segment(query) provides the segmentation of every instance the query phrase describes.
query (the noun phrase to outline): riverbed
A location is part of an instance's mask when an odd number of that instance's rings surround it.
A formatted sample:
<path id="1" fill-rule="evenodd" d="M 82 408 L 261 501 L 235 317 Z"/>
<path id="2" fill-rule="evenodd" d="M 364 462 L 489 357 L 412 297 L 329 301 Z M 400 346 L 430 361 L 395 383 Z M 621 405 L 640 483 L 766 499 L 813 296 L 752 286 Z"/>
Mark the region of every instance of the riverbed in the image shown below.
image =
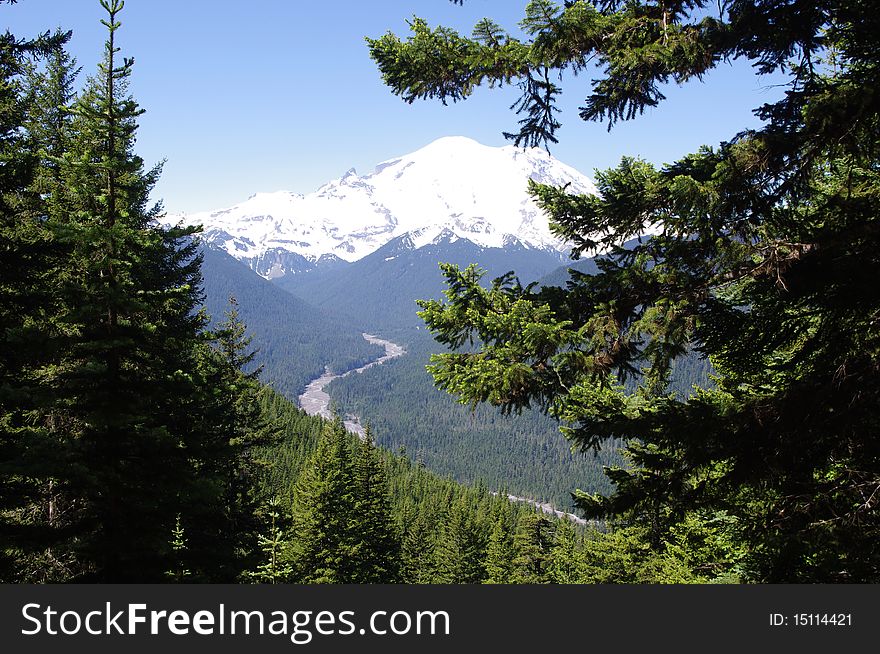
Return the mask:
<path id="1" fill-rule="evenodd" d="M 383 346 L 386 354 L 365 365 L 340 374 L 335 374 L 328 369 L 320 376 L 307 385 L 306 389 L 298 398 L 299 406 L 309 415 L 316 415 L 328 419 L 332 419 L 332 413 L 330 408 L 331 398 L 325 389 L 333 380 L 355 374 L 359 374 L 372 367 L 384 364 L 388 361 L 406 354 L 405 347 L 371 334 L 363 333 L 363 338 L 371 344 Z M 345 426 L 348 431 L 363 437 L 366 432 L 357 416 L 349 416 L 344 421 Z"/>

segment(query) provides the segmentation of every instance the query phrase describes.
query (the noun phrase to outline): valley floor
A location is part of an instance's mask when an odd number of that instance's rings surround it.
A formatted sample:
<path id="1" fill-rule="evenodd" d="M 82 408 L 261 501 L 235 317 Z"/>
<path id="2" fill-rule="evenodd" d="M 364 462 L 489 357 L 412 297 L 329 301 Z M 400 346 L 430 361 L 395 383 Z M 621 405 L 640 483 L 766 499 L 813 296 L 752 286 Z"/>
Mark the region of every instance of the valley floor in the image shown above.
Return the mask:
<path id="1" fill-rule="evenodd" d="M 309 415 L 332 419 L 331 398 L 325 389 L 333 380 L 349 376 L 354 373 L 360 374 L 366 370 L 406 354 L 406 349 L 400 345 L 373 335 L 364 333 L 363 338 L 372 345 L 378 345 L 385 348 L 385 354 L 369 363 L 341 374 L 336 374 L 328 369 L 320 376 L 308 384 L 305 390 L 298 398 L 298 405 Z M 361 437 L 365 436 L 365 428 L 357 416 L 347 416 L 344 422 L 347 430 Z"/>

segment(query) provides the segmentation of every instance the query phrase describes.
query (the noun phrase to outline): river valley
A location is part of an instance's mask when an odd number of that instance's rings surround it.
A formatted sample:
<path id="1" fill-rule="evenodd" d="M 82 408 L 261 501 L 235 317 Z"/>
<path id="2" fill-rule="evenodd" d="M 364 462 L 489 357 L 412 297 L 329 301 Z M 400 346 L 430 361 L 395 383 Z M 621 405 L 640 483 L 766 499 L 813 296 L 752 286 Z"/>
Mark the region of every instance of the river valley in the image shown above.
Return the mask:
<path id="1" fill-rule="evenodd" d="M 340 374 L 327 370 L 321 376 L 309 383 L 305 390 L 298 398 L 298 405 L 309 415 L 317 415 L 330 420 L 333 416 L 330 408 L 331 398 L 325 389 L 333 380 L 355 374 L 359 374 L 368 369 L 385 363 L 406 353 L 406 349 L 400 345 L 373 335 L 364 333 L 363 338 L 372 344 L 383 346 L 386 354 L 365 365 Z M 365 431 L 357 416 L 347 416 L 344 423 L 347 430 L 360 436 L 364 437 Z"/>

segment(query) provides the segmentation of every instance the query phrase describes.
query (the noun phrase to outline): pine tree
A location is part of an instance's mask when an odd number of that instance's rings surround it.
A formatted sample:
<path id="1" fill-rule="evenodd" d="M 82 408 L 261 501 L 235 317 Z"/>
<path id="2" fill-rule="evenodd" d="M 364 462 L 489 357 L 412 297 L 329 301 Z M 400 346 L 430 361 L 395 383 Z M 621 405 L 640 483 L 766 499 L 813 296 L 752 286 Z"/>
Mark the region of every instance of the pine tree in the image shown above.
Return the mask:
<path id="1" fill-rule="evenodd" d="M 134 61 L 119 61 L 116 40 L 121 0 L 103 0 L 108 34 L 104 59 L 73 107 L 72 136 L 68 150 L 58 162 L 58 174 L 63 181 L 49 205 L 48 223 L 54 227 L 57 240 L 70 251 L 64 268 L 55 270 L 64 306 L 55 319 L 67 341 L 58 361 L 45 370 L 47 381 L 56 393 L 56 409 L 66 416 L 63 432 L 74 436 L 78 466 L 71 466 L 70 484 L 82 498 L 77 548 L 97 579 L 119 581 L 130 579 L 161 579 L 169 554 L 167 538 L 179 513 L 188 516 L 181 499 L 194 497 L 192 459 L 188 455 L 191 427 L 184 400 L 195 393 L 195 345 L 205 320 L 195 312 L 200 300 L 199 260 L 193 243 L 183 241 L 193 230 L 162 230 L 155 222 L 160 206 L 149 207 L 149 193 L 158 178 L 159 166 L 145 172 L 143 162 L 133 151 L 138 117 L 142 112 L 126 92 Z"/>
<path id="2" fill-rule="evenodd" d="M 167 579 L 176 583 L 183 583 L 189 580 L 192 575 L 191 571 L 186 566 L 185 560 L 188 547 L 185 529 L 182 524 L 180 515 L 178 515 L 172 532 L 171 549 L 176 559 L 174 568 L 166 571 L 165 575 Z"/>
<path id="3" fill-rule="evenodd" d="M 259 547 L 258 540 L 267 528 L 258 517 L 261 500 L 258 490 L 258 479 L 263 469 L 256 455 L 257 449 L 270 445 L 276 438 L 276 429 L 265 420 L 260 396 L 265 392 L 258 382 L 260 368 L 249 369 L 256 354 L 250 347 L 251 339 L 239 317 L 235 298 L 230 298 L 230 306 L 224 319 L 213 332 L 206 332 L 197 350 L 198 372 L 195 399 L 189 407 L 190 455 L 200 462 L 197 473 L 199 488 L 196 494 L 201 506 L 189 508 L 190 537 L 194 559 L 190 563 L 194 570 L 201 570 L 204 578 L 216 581 L 233 581 L 241 570 L 254 566 L 253 555 Z"/>
<path id="4" fill-rule="evenodd" d="M 488 542 L 485 567 L 486 573 L 485 583 L 494 584 L 511 584 L 514 554 L 513 538 L 510 523 L 510 519 L 506 512 L 499 511 L 494 523 Z"/>
<path id="5" fill-rule="evenodd" d="M 325 427 L 316 450 L 305 466 L 296 484 L 293 508 L 291 546 L 287 560 L 296 568 L 296 580 L 303 583 L 349 583 L 353 582 L 357 537 L 352 528 L 355 523 L 355 489 L 349 439 L 341 422 L 338 418 L 333 424 Z"/>
<path id="6" fill-rule="evenodd" d="M 190 570 L 199 579 L 234 579 L 230 517 L 241 510 L 229 506 L 230 488 L 242 480 L 240 432 L 244 414 L 228 403 L 239 399 L 231 372 L 220 386 L 227 403 L 212 403 L 208 375 L 223 358 L 207 349 L 206 318 L 196 310 L 201 302 L 199 259 L 193 229 L 162 229 L 156 221 L 161 206 L 149 206 L 149 195 L 161 168 L 146 169 L 133 149 L 140 108 L 126 93 L 133 62 L 119 59 L 116 43 L 122 0 L 103 0 L 109 36 L 103 61 L 71 108 L 64 106 L 71 99 L 75 65 L 59 48 L 67 36 L 60 33 L 31 48 L 51 57 L 44 74 L 30 70 L 30 87 L 25 95 L 17 81 L 9 108 L 22 128 L 11 129 L 9 144 L 27 166 L 4 197 L 18 213 L 4 213 L 4 259 L 16 264 L 26 278 L 4 277 L 2 306 L 4 345 L 0 404 L 3 418 L 4 514 L 17 533 L 8 543 L 12 580 L 160 581 L 168 570 Z M 10 52 L 19 52 L 16 76 L 25 74 L 22 44 L 6 40 Z M 198 554 L 203 561 L 226 562 L 210 573 L 191 564 Z M 207 537 L 220 528 L 220 539 Z"/>
<path id="7" fill-rule="evenodd" d="M 589 533 L 583 544 L 583 570 L 585 583 L 609 584 L 614 583 L 657 583 L 657 566 L 653 565 L 659 555 L 654 551 L 645 535 L 645 530 L 640 527 L 619 527 L 606 533 L 596 531 Z"/>
<path id="8" fill-rule="evenodd" d="M 554 540 L 554 524 L 541 512 L 527 514 L 519 523 L 514 539 L 514 545 L 515 557 L 513 561 L 513 567 L 512 578 L 514 583 L 527 584 L 542 584 L 550 582 L 548 567 Z"/>
<path id="9" fill-rule="evenodd" d="M 34 60 L 49 60 L 69 39 L 70 33 L 44 34 L 35 39 L 21 40 L 8 31 L 0 36 L 0 459 L 0 530 L 3 534 L 3 544 L 0 548 L 0 581 L 53 581 L 67 578 L 71 564 L 70 557 L 57 547 L 64 538 L 66 524 L 60 517 L 58 470 L 64 466 L 66 443 L 51 435 L 51 425 L 41 412 L 44 396 L 35 370 L 51 357 L 53 331 L 44 319 L 58 301 L 51 273 L 62 255 L 45 223 L 41 199 L 34 188 L 39 168 L 39 143 L 28 130 L 30 97 L 26 80 Z"/>
<path id="10" fill-rule="evenodd" d="M 357 539 L 353 556 L 355 567 L 352 582 L 357 583 L 396 583 L 400 581 L 401 542 L 392 518 L 388 484 L 384 467 L 374 443 L 371 430 L 368 426 L 364 437 L 358 445 L 354 466 L 355 499 L 353 528 Z"/>
<path id="11" fill-rule="evenodd" d="M 70 148 L 72 136 L 71 121 L 71 108 L 76 98 L 75 84 L 81 70 L 76 61 L 64 48 L 57 48 L 48 57 L 43 71 L 34 67 L 29 70 L 27 76 L 27 131 L 39 158 L 33 186 L 34 192 L 50 202 L 60 197 L 58 187 L 62 182 L 60 174 L 59 161 Z"/>
<path id="12" fill-rule="evenodd" d="M 486 548 L 485 542 L 481 540 L 471 507 L 467 503 L 464 497 L 459 496 L 453 503 L 446 519 L 442 526 L 441 534 L 435 550 L 436 576 L 434 582 L 446 584 L 468 584 L 481 583 L 485 575 L 483 556 Z"/>
<path id="13" fill-rule="evenodd" d="M 576 584 L 584 582 L 584 565 L 581 553 L 577 545 L 577 536 L 574 528 L 569 520 L 560 520 L 557 525 L 555 531 L 555 541 L 551 550 L 547 564 L 547 573 L 549 582 L 559 584 Z"/>
<path id="14" fill-rule="evenodd" d="M 254 571 L 245 576 L 256 583 L 266 583 L 271 584 L 282 583 L 290 579 L 294 572 L 293 566 L 284 560 L 284 552 L 290 544 L 279 522 L 280 518 L 279 502 L 274 497 L 269 504 L 268 514 L 270 519 L 267 535 L 260 535 L 258 540 L 259 546 L 266 558 Z"/>
<path id="15" fill-rule="evenodd" d="M 436 535 L 433 527 L 437 524 L 426 517 L 426 508 L 422 506 L 417 509 L 416 517 L 409 522 L 408 528 L 404 533 L 401 551 L 401 574 L 403 583 L 412 584 L 423 584 L 434 583 L 436 578 Z"/>
<path id="16" fill-rule="evenodd" d="M 631 467 L 610 472 L 616 489 L 610 498 L 578 494 L 580 508 L 595 518 L 624 519 L 645 528 L 649 544 L 658 554 L 672 531 L 693 511 L 726 511 L 737 522 L 737 546 L 747 550 L 746 579 L 758 581 L 876 581 L 880 578 L 878 488 L 880 484 L 880 446 L 873 436 L 880 422 L 880 293 L 874 280 L 880 268 L 877 220 L 880 210 L 880 105 L 870 100 L 880 78 L 880 57 L 875 46 L 880 18 L 872 2 L 839 0 L 721 3 L 710 13 L 708 2 L 565 2 L 531 0 L 521 25 L 528 40 L 517 39 L 485 20 L 470 38 L 415 18 L 408 41 L 389 34 L 369 41 L 371 53 L 390 88 L 409 102 L 423 98 L 463 100 L 480 84 L 521 83 L 521 129 L 510 136 L 519 144 L 548 144 L 557 138 L 556 74 L 598 64 L 580 117 L 612 126 L 664 101 L 663 85 L 698 79 L 729 58 L 748 59 L 759 73 L 787 76 L 785 97 L 756 109 L 761 127 L 733 132 L 729 141 L 697 151 L 661 168 L 627 157 L 616 168 L 597 174 L 598 196 L 579 196 L 531 182 L 530 189 L 558 235 L 571 243 L 573 256 L 602 251 L 596 275 L 573 275 L 565 288 L 522 288 L 511 275 L 483 288 L 480 270 L 445 267 L 448 302 L 424 302 L 422 316 L 439 341 L 452 349 L 479 341 L 473 349 L 440 355 L 431 367 L 436 383 L 466 403 L 488 402 L 510 412 L 537 406 L 559 418 L 574 446 L 587 452 L 620 438 L 630 439 Z M 718 376 L 715 387 L 679 397 L 666 391 L 672 364 L 694 350 L 708 357 Z M 655 235 L 624 249 L 623 244 L 650 229 Z"/>

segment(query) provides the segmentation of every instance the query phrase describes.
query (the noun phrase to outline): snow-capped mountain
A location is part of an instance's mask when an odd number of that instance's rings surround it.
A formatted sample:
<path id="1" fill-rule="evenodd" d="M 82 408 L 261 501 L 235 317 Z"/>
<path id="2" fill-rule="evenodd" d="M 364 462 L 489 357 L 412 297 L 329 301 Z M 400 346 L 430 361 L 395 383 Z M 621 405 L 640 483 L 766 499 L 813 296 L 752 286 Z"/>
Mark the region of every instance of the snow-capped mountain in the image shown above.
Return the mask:
<path id="1" fill-rule="evenodd" d="M 307 196 L 285 192 L 259 193 L 233 207 L 217 211 L 167 217 L 165 221 L 204 225 L 206 241 L 243 261 L 266 278 L 274 278 L 344 261 L 355 262 L 396 238 L 406 235 L 415 249 L 440 240 L 465 239 L 481 247 L 502 248 L 512 244 L 554 252 L 562 259 L 568 248 L 551 234 L 547 219 L 527 193 L 527 179 L 555 185 L 568 185 L 572 193 L 596 193 L 596 187 L 585 175 L 553 158 L 545 150 L 485 146 L 465 137 L 444 137 L 410 154 L 378 164 L 373 172 L 360 177 L 354 169 Z"/>

